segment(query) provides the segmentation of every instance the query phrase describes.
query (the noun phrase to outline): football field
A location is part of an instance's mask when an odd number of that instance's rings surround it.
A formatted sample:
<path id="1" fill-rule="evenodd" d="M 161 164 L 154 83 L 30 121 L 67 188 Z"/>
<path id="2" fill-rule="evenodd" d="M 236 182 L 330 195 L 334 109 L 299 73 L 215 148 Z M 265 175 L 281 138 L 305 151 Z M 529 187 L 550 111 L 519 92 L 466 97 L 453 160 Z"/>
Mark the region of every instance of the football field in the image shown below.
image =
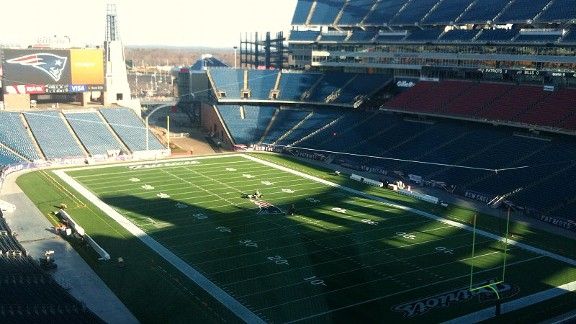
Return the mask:
<path id="1" fill-rule="evenodd" d="M 181 271 L 189 271 L 189 277 L 227 307 L 254 319 L 270 322 L 302 322 L 365 321 L 374 322 L 408 320 L 425 322 L 449 320 L 493 306 L 497 296 L 492 289 L 469 290 L 471 285 L 476 287 L 493 282 L 500 282 L 492 286 L 504 303 L 576 281 L 576 267 L 552 256 L 477 234 L 473 245 L 473 233 L 468 229 L 417 214 L 352 191 L 336 187 L 332 182 L 338 176 L 327 173 L 320 179 L 243 155 L 225 156 L 94 167 L 65 170 L 68 184 L 85 187 L 86 199 L 93 195 L 121 217 L 126 219 L 147 237 L 149 246 L 165 248 L 167 253 L 157 250 L 163 257 L 176 259 L 172 264 Z"/>

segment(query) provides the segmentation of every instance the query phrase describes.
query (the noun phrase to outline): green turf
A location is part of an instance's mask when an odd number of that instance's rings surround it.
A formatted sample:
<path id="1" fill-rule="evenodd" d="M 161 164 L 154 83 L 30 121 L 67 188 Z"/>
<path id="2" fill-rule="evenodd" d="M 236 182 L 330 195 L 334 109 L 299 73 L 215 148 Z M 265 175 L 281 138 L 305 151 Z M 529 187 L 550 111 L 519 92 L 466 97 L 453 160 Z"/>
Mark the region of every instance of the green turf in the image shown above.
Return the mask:
<path id="1" fill-rule="evenodd" d="M 470 259 L 472 236 L 470 232 L 393 208 L 238 156 L 197 160 L 199 164 L 176 165 L 133 169 L 126 165 L 69 171 L 71 176 L 154 238 L 265 320 L 279 322 L 303 320 L 313 322 L 406 320 L 402 312 L 392 310 L 395 306 L 469 286 L 470 264 L 474 264 L 475 284 L 490 279 L 498 280 L 502 277 L 503 245 L 493 240 L 478 236 L 475 259 Z M 231 320 L 230 315 L 151 251 L 90 204 L 83 207 L 80 195 L 36 173 L 19 178 L 19 184 L 28 188 L 27 193 L 45 212 L 58 202 L 65 202 L 81 224 L 113 257 L 126 256 L 131 267 L 119 269 L 113 262 L 95 265 L 100 274 L 142 321 L 195 319 L 194 314 L 202 313 L 204 317 L 196 319 Z M 512 286 L 516 298 L 576 280 L 576 268 L 512 246 L 507 258 L 506 283 Z M 315 176 L 451 218 L 467 222 L 472 212 L 460 209 L 441 209 L 378 189 L 351 182 L 345 176 L 335 177 L 325 170 L 269 155 L 257 156 Z M 446 320 L 488 307 L 492 302 L 476 297 L 461 302 L 423 312 L 410 320 L 426 322 Z M 568 250 L 573 241 L 554 239 L 551 235 L 528 232 L 527 228 L 514 224 L 512 228 L 519 240 L 548 248 Z M 262 191 L 264 201 L 285 211 L 294 205 L 297 211 L 294 215 L 259 214 L 260 207 L 240 194 Z M 503 227 L 501 219 L 482 217 L 481 227 L 499 233 Z M 131 288 L 149 280 L 155 282 L 145 287 Z"/>

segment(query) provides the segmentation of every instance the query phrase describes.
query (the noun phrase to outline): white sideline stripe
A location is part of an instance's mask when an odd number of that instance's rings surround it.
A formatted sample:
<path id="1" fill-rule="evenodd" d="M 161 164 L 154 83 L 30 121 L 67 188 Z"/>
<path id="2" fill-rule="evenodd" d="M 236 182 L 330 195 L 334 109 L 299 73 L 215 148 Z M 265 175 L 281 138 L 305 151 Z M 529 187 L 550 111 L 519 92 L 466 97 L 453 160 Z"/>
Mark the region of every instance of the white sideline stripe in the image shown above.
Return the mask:
<path id="1" fill-rule="evenodd" d="M 563 295 L 572 292 L 576 291 L 576 281 L 543 291 L 504 303 L 501 306 L 501 310 L 502 314 L 508 313 L 514 311 Z M 484 321 L 495 317 L 495 306 L 492 306 L 479 311 L 456 318 L 444 323 L 454 324 L 461 323 L 470 323 Z"/>
<path id="2" fill-rule="evenodd" d="M 353 189 L 313 176 L 275 164 L 275 163 L 259 159 L 255 157 L 243 154 L 242 155 L 243 157 L 256 162 L 287 172 L 337 188 L 369 199 L 381 202 L 388 206 L 403 210 L 453 226 L 462 229 L 473 232 L 474 228 L 470 226 L 443 218 L 424 211 L 419 210 L 414 208 L 396 204 L 383 198 L 375 196 Z M 508 239 L 508 244 L 513 245 L 528 251 L 566 263 L 572 266 L 576 266 L 576 260 L 571 259 L 542 249 L 510 239 Z M 481 230 L 476 229 L 476 234 L 502 242 L 506 242 L 506 239 L 491 233 Z"/>
<path id="3" fill-rule="evenodd" d="M 139 239 L 150 248 L 172 265 L 197 284 L 209 294 L 221 303 L 237 316 L 247 323 L 264 323 L 266 322 L 243 305 L 188 264 L 174 254 L 168 249 L 153 239 L 142 230 L 102 201 L 65 173 L 64 170 L 57 170 L 53 172 L 74 189 L 76 190 L 124 228 Z"/>

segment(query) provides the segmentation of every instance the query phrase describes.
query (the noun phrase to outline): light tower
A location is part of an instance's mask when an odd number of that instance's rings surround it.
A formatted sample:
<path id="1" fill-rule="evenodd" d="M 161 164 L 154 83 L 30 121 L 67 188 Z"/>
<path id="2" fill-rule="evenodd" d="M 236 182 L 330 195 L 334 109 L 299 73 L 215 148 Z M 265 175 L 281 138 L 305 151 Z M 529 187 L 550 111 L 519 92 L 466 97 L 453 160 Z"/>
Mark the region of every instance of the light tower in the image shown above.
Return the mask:
<path id="1" fill-rule="evenodd" d="M 107 4 L 106 24 L 105 43 L 104 43 L 106 66 L 106 90 L 104 96 L 104 105 L 116 104 L 134 109 L 139 116 L 141 112 L 140 102 L 136 99 L 132 99 L 127 75 L 124 51 L 123 45 L 120 39 L 118 27 L 118 18 L 115 4 Z"/>

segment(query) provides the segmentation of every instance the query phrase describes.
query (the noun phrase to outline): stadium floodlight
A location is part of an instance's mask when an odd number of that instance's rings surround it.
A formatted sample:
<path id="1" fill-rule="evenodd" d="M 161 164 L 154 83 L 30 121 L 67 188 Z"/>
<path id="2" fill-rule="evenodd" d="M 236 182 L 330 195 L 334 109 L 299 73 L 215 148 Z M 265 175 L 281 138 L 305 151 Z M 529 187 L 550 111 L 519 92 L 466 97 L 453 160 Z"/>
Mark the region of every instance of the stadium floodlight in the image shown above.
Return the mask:
<path id="1" fill-rule="evenodd" d="M 233 46 L 234 52 L 234 68 L 237 68 L 237 51 L 238 47 L 237 46 Z"/>

